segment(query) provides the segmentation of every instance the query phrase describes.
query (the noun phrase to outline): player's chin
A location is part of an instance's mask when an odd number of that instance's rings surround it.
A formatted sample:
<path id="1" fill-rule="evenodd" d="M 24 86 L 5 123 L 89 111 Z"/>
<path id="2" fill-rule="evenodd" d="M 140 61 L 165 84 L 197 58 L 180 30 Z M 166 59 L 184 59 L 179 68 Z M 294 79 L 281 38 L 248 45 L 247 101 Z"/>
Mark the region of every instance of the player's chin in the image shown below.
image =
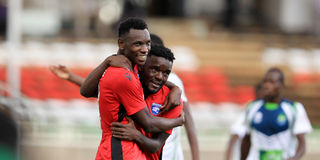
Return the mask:
<path id="1" fill-rule="evenodd" d="M 149 87 L 149 91 L 152 95 L 153 94 L 157 93 L 160 89 L 159 87 Z"/>
<path id="2" fill-rule="evenodd" d="M 263 96 L 268 99 L 273 99 L 275 96 L 272 94 L 267 94 Z"/>
<path id="3" fill-rule="evenodd" d="M 144 55 L 140 55 L 142 56 L 137 56 L 135 59 L 136 64 L 137 64 L 141 66 L 145 64 L 146 60 L 146 56 Z"/>
<path id="4" fill-rule="evenodd" d="M 144 65 L 146 61 L 144 60 L 136 60 L 136 64 L 139 66 L 143 66 Z"/>

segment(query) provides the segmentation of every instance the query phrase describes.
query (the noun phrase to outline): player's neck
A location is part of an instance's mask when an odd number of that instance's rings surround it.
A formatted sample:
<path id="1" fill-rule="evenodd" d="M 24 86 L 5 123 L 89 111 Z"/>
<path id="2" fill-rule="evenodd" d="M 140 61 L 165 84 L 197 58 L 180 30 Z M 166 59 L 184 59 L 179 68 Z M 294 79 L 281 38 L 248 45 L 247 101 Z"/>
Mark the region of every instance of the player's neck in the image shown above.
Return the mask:
<path id="1" fill-rule="evenodd" d="M 136 64 L 131 61 L 129 62 L 131 62 L 132 70 L 133 72 Z"/>
<path id="2" fill-rule="evenodd" d="M 276 103 L 280 103 L 282 99 L 282 97 L 281 96 L 277 96 L 275 97 L 266 97 L 264 98 L 265 102 Z"/>
<path id="3" fill-rule="evenodd" d="M 131 67 L 132 71 L 134 71 L 134 68 L 136 64 L 132 61 L 131 61 L 129 57 L 127 57 L 123 52 L 122 53 L 120 49 L 118 49 L 117 54 L 118 55 L 122 55 L 126 56 L 129 60 L 130 64 L 131 62 L 132 69 Z"/>
<path id="4" fill-rule="evenodd" d="M 144 89 L 147 88 L 142 85 L 143 87 L 144 96 L 145 100 L 148 96 L 152 95 L 151 94 L 148 89 Z"/>

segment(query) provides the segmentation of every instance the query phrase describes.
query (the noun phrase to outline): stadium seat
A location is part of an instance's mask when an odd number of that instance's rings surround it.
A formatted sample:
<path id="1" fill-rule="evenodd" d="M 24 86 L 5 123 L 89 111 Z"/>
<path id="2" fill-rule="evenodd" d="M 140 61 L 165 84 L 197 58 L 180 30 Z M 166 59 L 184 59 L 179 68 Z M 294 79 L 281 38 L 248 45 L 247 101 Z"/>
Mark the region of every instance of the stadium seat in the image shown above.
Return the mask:
<path id="1" fill-rule="evenodd" d="M 0 81 L 6 81 L 6 68 L 4 67 L 0 67 Z"/>
<path id="2" fill-rule="evenodd" d="M 297 85 L 307 83 L 311 83 L 315 81 L 315 78 L 313 74 L 307 73 L 295 73 L 292 75 L 292 79 L 293 85 Z"/>
<path id="3" fill-rule="evenodd" d="M 255 99 L 255 94 L 254 87 L 250 86 L 238 86 L 233 89 L 234 91 L 234 100 L 236 103 L 243 104 Z"/>

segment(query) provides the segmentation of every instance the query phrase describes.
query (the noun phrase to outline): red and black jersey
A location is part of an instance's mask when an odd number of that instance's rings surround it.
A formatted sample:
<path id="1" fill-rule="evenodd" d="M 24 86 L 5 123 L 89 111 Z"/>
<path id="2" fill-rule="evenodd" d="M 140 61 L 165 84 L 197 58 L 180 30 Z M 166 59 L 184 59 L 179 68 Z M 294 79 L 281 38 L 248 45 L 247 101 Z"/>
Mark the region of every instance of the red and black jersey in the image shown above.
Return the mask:
<path id="1" fill-rule="evenodd" d="M 181 105 L 174 108 L 170 110 L 163 114 L 160 114 L 160 105 L 161 107 L 164 103 L 166 98 L 170 91 L 170 90 L 168 87 L 164 86 L 156 93 L 148 96 L 145 101 L 146 101 L 149 111 L 153 116 L 156 116 L 166 118 L 178 118 L 182 112 L 183 106 L 182 99 L 181 101 Z M 148 160 L 159 160 L 161 156 L 163 146 L 160 150 L 155 153 L 150 153 L 146 152 L 146 155 Z M 142 133 L 148 137 L 152 138 L 152 133 L 145 133 L 142 129 Z M 165 131 L 166 133 L 170 134 L 172 133 L 172 129 Z"/>
<path id="2" fill-rule="evenodd" d="M 118 139 L 112 137 L 112 133 L 110 128 L 112 122 L 120 122 L 125 124 L 129 122 L 125 117 L 126 114 L 130 116 L 145 108 L 147 106 L 144 100 L 142 87 L 137 74 L 137 66 L 135 66 L 135 70 L 132 72 L 122 68 L 109 67 L 104 74 L 100 80 L 99 85 L 99 104 L 100 120 L 102 132 L 102 138 L 97 152 L 96 159 L 99 160 L 107 160 L 111 159 L 116 160 L 142 160 L 146 159 L 145 155 L 135 142 L 127 141 L 122 141 Z"/>

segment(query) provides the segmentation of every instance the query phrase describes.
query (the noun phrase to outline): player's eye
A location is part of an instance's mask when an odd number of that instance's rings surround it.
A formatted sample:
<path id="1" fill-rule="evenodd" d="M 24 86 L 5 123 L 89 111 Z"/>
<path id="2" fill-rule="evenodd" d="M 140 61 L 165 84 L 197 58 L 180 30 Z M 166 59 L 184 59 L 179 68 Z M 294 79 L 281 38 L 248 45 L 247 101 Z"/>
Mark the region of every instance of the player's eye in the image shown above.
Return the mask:
<path id="1" fill-rule="evenodd" d="M 165 76 L 169 76 L 170 72 L 171 71 L 167 71 L 163 73 L 164 75 Z"/>
<path id="2" fill-rule="evenodd" d="M 156 73 L 157 71 L 157 69 L 155 68 L 151 68 L 152 73 Z"/>
<path id="3" fill-rule="evenodd" d="M 137 46 L 141 46 L 142 44 L 142 42 L 135 42 L 134 45 Z"/>

